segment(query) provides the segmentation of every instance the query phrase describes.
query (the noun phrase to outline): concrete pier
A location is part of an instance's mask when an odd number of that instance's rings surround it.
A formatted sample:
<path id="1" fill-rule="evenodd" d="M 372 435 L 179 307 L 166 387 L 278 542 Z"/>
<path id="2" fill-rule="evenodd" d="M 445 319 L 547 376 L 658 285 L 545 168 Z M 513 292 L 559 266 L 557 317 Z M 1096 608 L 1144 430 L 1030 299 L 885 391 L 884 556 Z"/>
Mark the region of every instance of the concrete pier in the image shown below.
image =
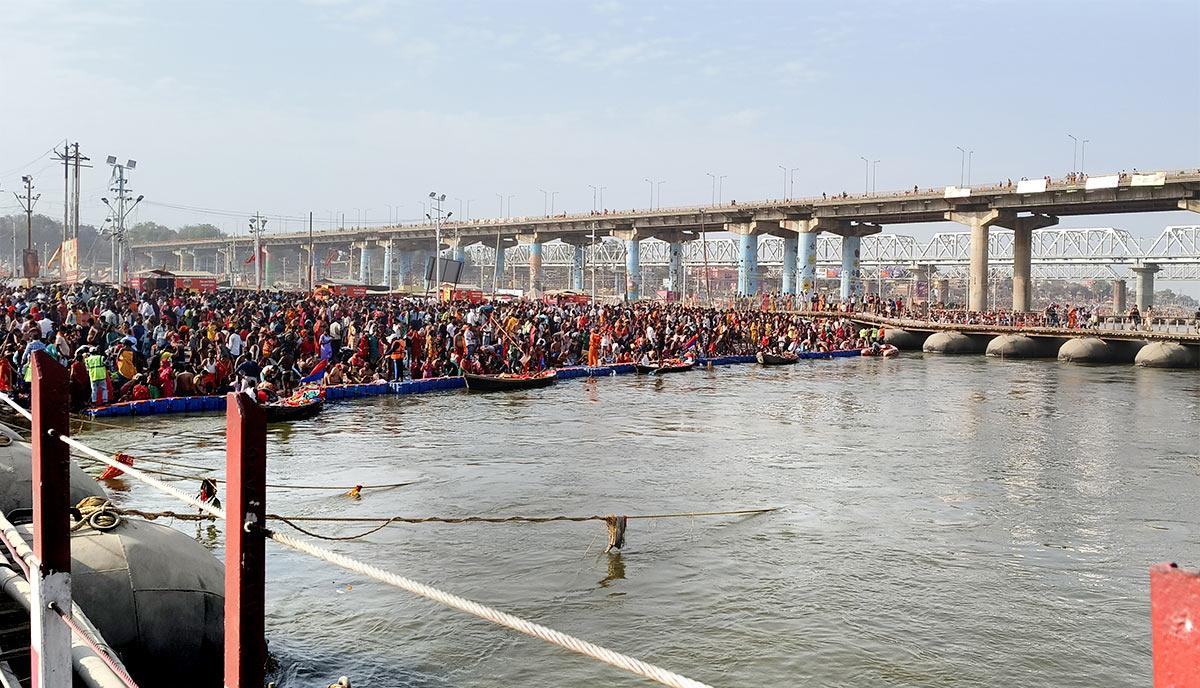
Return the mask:
<path id="1" fill-rule="evenodd" d="M 529 289 L 531 298 L 539 298 L 543 290 L 542 241 L 534 240 L 529 245 Z"/>
<path id="2" fill-rule="evenodd" d="M 861 297 L 862 291 L 860 246 L 861 238 L 857 236 L 843 236 L 841 244 L 841 273 L 840 298 L 845 301 L 852 297 Z"/>
<path id="3" fill-rule="evenodd" d="M 1112 306 L 1115 315 L 1124 315 L 1127 309 L 1127 288 L 1126 281 L 1122 279 L 1112 281 Z"/>
<path id="4" fill-rule="evenodd" d="M 799 241 L 799 236 L 794 233 L 786 232 L 783 237 L 782 278 L 782 293 L 791 295 L 796 293 L 797 254 Z"/>
<path id="5" fill-rule="evenodd" d="M 980 312 L 987 310 L 988 299 L 989 227 L 1002 216 L 998 210 L 989 211 L 949 212 L 945 214 L 945 219 L 968 226 L 971 232 L 970 236 L 968 294 L 967 308 L 971 311 Z"/>
<path id="6" fill-rule="evenodd" d="M 800 282 L 799 286 L 801 294 L 807 297 L 815 290 L 816 262 L 816 248 L 819 232 L 801 232 L 798 236 L 798 257 Z"/>
<path id="7" fill-rule="evenodd" d="M 673 292 L 680 293 L 683 288 L 684 273 L 682 268 L 683 244 L 682 240 L 677 238 L 669 241 L 668 268 L 668 289 Z M 581 285 L 578 289 L 582 289 L 582 272 L 581 275 Z"/>
<path id="8" fill-rule="evenodd" d="M 758 237 L 748 232 L 739 236 L 738 281 L 738 292 L 747 295 L 757 293 L 757 257 Z"/>
<path id="9" fill-rule="evenodd" d="M 496 252 L 495 262 L 493 276 L 495 288 L 507 288 L 508 281 L 506 276 L 505 267 L 505 257 L 506 249 L 502 244 Z"/>
<path id="10" fill-rule="evenodd" d="M 1130 268 L 1136 277 L 1135 288 L 1135 302 L 1140 312 L 1144 315 L 1147 310 L 1153 308 L 1154 298 L 1154 276 L 1161 268 L 1153 263 Z"/>

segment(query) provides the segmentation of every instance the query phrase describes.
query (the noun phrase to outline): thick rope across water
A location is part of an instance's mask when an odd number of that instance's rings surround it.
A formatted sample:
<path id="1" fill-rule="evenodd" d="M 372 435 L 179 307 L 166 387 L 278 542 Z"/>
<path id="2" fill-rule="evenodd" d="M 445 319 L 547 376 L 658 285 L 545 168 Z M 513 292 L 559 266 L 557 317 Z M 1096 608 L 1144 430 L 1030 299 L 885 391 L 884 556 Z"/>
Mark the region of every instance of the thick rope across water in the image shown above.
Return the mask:
<path id="1" fill-rule="evenodd" d="M 672 688 L 711 688 L 711 686 L 625 655 L 467 599 L 454 595 L 327 550 L 287 535 L 267 530 L 267 537 L 284 546 L 386 584 L 519 632 L 600 661 Z"/>

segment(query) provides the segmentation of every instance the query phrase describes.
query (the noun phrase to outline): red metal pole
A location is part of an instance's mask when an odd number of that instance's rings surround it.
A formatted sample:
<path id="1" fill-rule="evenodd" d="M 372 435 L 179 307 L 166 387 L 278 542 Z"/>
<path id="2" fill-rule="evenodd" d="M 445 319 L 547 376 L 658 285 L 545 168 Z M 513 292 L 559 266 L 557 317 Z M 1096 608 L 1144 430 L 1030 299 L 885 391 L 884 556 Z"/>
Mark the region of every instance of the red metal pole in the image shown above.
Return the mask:
<path id="1" fill-rule="evenodd" d="M 1163 563 L 1154 565 L 1150 571 L 1150 586 L 1154 679 L 1154 688 L 1182 688 L 1200 686 L 1200 572 L 1182 570 L 1174 564 Z"/>
<path id="2" fill-rule="evenodd" d="M 254 399 L 244 393 L 227 394 L 226 543 L 224 641 L 224 688 L 260 688 L 264 685 L 266 652 L 264 615 L 265 553 L 266 445 L 266 424 L 264 412 Z"/>
<path id="3" fill-rule="evenodd" d="M 70 613 L 71 607 L 70 486 L 70 458 L 68 446 L 56 437 L 69 435 L 68 371 L 43 352 L 37 351 L 32 356 L 32 456 L 34 552 L 41 566 L 31 572 L 32 603 L 31 608 L 31 683 L 34 688 L 70 688 L 73 679 L 70 629 L 57 615 L 54 607 Z"/>

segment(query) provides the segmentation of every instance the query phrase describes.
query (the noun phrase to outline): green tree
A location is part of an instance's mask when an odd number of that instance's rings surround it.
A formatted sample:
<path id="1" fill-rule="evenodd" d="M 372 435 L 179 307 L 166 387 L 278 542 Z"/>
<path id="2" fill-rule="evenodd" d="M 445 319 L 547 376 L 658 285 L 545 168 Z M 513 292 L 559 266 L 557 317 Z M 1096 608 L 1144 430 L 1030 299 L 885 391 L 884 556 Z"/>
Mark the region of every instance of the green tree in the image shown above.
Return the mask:
<path id="1" fill-rule="evenodd" d="M 183 226 L 178 229 L 177 234 L 178 238 L 184 240 L 218 238 L 224 236 L 224 232 L 219 228 L 211 224 L 203 223 L 204 224 L 189 225 Z"/>
<path id="2" fill-rule="evenodd" d="M 133 244 L 167 241 L 177 238 L 177 233 L 168 227 L 149 221 L 141 222 L 127 229 L 126 238 L 127 242 Z"/>

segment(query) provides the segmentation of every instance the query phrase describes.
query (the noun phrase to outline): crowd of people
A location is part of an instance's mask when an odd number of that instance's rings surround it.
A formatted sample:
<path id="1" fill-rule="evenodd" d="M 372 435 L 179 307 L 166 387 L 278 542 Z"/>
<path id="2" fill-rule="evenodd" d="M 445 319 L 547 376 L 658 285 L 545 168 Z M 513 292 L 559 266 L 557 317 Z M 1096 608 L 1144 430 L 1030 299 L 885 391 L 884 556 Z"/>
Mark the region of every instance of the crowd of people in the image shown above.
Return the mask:
<path id="1" fill-rule="evenodd" d="M 623 304 L 572 304 L 522 300 L 505 303 L 438 302 L 431 299 L 389 296 L 346 297 L 295 293 L 238 291 L 144 293 L 85 283 L 81 285 L 0 289 L 0 390 L 18 394 L 28 392 L 33 353 L 43 351 L 69 368 L 73 407 L 153 398 L 215 394 L 252 388 L 284 396 L 316 371 L 325 384 L 392 381 L 474 373 L 528 373 L 565 366 L 660 361 L 675 358 L 754 354 L 758 350 L 803 351 L 861 348 L 882 337 L 882 332 L 858 328 L 845 318 L 811 318 L 787 311 L 756 308 L 709 308 L 659 302 Z"/>

